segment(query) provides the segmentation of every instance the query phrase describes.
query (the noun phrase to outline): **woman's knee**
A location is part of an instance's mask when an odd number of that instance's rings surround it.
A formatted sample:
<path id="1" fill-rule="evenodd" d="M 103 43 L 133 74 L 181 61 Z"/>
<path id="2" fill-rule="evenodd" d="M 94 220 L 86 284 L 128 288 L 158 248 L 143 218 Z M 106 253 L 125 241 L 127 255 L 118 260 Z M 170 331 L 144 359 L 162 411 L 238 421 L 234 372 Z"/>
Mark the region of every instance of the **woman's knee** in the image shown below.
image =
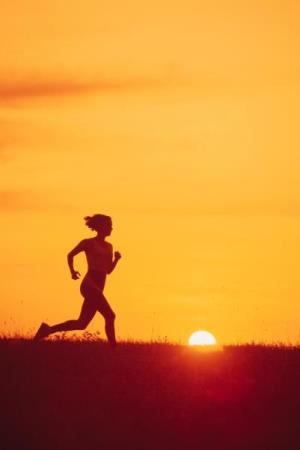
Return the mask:
<path id="1" fill-rule="evenodd" d="M 86 329 L 87 325 L 88 327 L 89 321 L 81 319 L 78 319 L 77 322 L 77 328 L 78 330 L 82 330 Z"/>

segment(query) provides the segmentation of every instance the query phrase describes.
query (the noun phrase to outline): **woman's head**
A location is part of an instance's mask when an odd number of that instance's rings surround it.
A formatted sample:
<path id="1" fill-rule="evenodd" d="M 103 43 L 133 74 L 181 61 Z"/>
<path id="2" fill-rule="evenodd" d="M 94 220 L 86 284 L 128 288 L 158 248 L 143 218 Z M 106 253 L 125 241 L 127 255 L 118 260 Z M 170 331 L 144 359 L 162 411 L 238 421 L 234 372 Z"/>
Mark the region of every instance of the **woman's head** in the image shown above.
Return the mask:
<path id="1" fill-rule="evenodd" d="M 103 214 L 96 214 L 92 216 L 88 216 L 84 217 L 86 224 L 86 226 L 95 231 L 99 232 L 105 236 L 107 236 L 111 234 L 112 228 L 112 221 L 111 217 Z"/>

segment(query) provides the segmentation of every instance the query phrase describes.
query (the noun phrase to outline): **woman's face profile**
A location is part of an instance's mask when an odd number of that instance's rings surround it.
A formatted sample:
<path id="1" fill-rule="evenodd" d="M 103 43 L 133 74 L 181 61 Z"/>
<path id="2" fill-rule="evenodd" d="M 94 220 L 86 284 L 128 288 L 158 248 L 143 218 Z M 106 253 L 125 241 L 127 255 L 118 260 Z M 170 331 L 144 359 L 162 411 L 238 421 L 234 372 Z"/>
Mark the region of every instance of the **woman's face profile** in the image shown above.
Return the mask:
<path id="1" fill-rule="evenodd" d="M 109 236 L 111 233 L 113 228 L 112 227 L 112 221 L 108 221 L 106 222 L 100 227 L 100 231 L 106 236 Z"/>

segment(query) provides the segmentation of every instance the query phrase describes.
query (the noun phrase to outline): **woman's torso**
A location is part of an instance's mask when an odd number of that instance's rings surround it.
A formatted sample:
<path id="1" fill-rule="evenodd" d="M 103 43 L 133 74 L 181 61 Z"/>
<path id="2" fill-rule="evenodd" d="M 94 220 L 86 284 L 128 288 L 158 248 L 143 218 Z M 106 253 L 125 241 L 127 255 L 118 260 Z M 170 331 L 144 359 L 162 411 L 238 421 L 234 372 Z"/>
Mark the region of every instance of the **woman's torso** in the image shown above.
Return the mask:
<path id="1" fill-rule="evenodd" d="M 87 273 L 82 281 L 81 286 L 81 291 L 84 296 L 90 295 L 94 292 L 102 291 L 104 288 L 106 276 L 111 267 L 112 261 L 112 245 L 109 243 L 104 241 L 102 242 L 96 241 L 94 238 L 86 240 L 85 252 L 87 260 L 88 268 Z"/>
<path id="2" fill-rule="evenodd" d="M 94 238 L 90 239 L 87 239 L 85 251 L 87 260 L 88 267 L 88 271 L 97 272 L 102 272 L 106 274 L 110 271 L 112 262 L 112 245 L 105 241 L 101 241 L 103 242 L 98 241 Z"/>

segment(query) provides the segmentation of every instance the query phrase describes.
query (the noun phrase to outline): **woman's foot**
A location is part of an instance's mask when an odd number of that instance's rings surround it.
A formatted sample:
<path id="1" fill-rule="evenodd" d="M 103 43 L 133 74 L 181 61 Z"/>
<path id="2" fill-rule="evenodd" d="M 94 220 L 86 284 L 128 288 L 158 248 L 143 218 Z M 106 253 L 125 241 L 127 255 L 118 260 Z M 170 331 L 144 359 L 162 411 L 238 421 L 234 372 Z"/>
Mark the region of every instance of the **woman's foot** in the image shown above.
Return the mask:
<path id="1" fill-rule="evenodd" d="M 34 340 L 36 341 L 48 336 L 50 333 L 50 329 L 51 327 L 45 323 L 42 323 L 39 328 L 36 334 L 33 339 Z"/>

